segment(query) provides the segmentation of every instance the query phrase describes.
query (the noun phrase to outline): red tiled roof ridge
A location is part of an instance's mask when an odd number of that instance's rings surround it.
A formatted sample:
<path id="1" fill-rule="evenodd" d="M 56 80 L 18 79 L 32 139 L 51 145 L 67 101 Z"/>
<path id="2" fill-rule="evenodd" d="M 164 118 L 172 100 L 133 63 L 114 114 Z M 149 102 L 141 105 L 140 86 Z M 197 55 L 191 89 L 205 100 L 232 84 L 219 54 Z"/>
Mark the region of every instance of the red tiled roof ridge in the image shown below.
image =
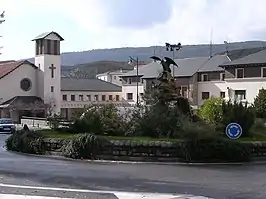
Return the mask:
<path id="1" fill-rule="evenodd" d="M 4 61 L 0 61 L 0 65 L 7 64 L 17 62 L 19 61 L 13 60 L 6 60 Z"/>
<path id="2" fill-rule="evenodd" d="M 27 60 L 21 60 L 17 61 L 9 60 L 11 61 L 7 61 L 3 63 L 0 63 L 0 79 L 7 75 L 17 68 L 25 62 Z"/>

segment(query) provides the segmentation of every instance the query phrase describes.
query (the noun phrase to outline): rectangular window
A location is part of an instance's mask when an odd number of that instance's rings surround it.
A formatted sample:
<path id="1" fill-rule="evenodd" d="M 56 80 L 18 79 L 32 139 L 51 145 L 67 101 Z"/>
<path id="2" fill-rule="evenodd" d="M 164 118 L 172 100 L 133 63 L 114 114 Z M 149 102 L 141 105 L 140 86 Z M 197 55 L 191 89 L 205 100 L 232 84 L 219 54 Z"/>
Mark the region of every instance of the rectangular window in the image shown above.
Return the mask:
<path id="1" fill-rule="evenodd" d="M 79 101 L 84 101 L 83 95 L 79 95 Z"/>
<path id="2" fill-rule="evenodd" d="M 41 54 L 39 53 L 39 49 L 40 41 L 38 39 L 36 42 L 36 47 L 35 45 L 36 50 L 34 51 L 36 51 L 36 55 L 37 55 Z"/>
<path id="3" fill-rule="evenodd" d="M 53 43 L 53 48 L 54 52 L 53 50 L 54 54 L 55 55 L 59 55 L 58 50 L 58 45 L 56 44 L 60 41 L 54 40 Z"/>
<path id="4" fill-rule="evenodd" d="M 116 95 L 116 101 L 119 101 L 120 98 L 119 95 Z"/>
<path id="5" fill-rule="evenodd" d="M 188 98 L 188 90 L 187 86 L 181 86 L 181 96 L 187 98 Z"/>
<path id="6" fill-rule="evenodd" d="M 43 54 L 44 52 L 44 42 L 43 41 L 45 40 L 40 40 L 39 51 L 40 53 L 38 54 Z"/>
<path id="7" fill-rule="evenodd" d="M 236 72 L 236 78 L 244 78 L 244 68 L 237 68 L 235 72 Z"/>
<path id="8" fill-rule="evenodd" d="M 109 95 L 109 101 L 112 101 L 113 100 L 112 95 Z"/>
<path id="9" fill-rule="evenodd" d="M 91 95 L 87 95 L 87 101 L 91 101 Z"/>
<path id="10" fill-rule="evenodd" d="M 75 95 L 71 95 L 71 101 L 75 101 Z"/>
<path id="11" fill-rule="evenodd" d="M 202 74 L 201 79 L 201 81 L 208 81 L 208 74 Z"/>
<path id="12" fill-rule="evenodd" d="M 225 98 L 225 92 L 220 92 L 220 98 Z"/>
<path id="13" fill-rule="evenodd" d="M 261 70 L 261 77 L 266 77 L 266 67 L 262 67 Z"/>
<path id="14" fill-rule="evenodd" d="M 130 77 L 128 80 L 128 84 L 131 84 L 132 83 L 132 79 Z"/>
<path id="15" fill-rule="evenodd" d="M 94 101 L 99 101 L 99 99 L 98 95 L 94 95 Z"/>
<path id="16" fill-rule="evenodd" d="M 210 95 L 210 93 L 208 92 L 202 92 L 202 99 L 204 100 L 209 99 Z"/>
<path id="17" fill-rule="evenodd" d="M 54 90 L 54 86 L 51 86 L 51 91 L 53 94 Z"/>
<path id="18" fill-rule="evenodd" d="M 220 73 L 220 80 L 223 81 L 225 80 L 225 73 Z"/>
<path id="19" fill-rule="evenodd" d="M 127 100 L 133 100 L 133 93 L 127 93 Z"/>
<path id="20" fill-rule="evenodd" d="M 47 44 L 47 54 L 51 54 L 51 40 L 46 40 Z"/>
<path id="21" fill-rule="evenodd" d="M 235 100 L 239 102 L 243 100 L 246 100 L 246 91 L 244 90 L 235 90 Z"/>
<path id="22" fill-rule="evenodd" d="M 67 101 L 67 95 L 63 95 L 62 98 L 63 101 Z"/>
<path id="23" fill-rule="evenodd" d="M 102 101 L 106 101 L 106 96 L 104 95 L 102 95 Z"/>

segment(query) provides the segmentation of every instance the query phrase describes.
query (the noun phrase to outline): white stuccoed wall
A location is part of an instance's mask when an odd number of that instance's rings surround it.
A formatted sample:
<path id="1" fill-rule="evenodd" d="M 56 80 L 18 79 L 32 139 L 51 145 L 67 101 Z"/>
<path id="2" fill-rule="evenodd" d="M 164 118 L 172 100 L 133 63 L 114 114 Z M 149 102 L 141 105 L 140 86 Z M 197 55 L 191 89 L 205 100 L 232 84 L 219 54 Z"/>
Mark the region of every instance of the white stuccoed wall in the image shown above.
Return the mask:
<path id="1" fill-rule="evenodd" d="M 198 82 L 198 104 L 199 106 L 203 105 L 204 101 L 203 99 L 202 101 L 202 92 L 209 92 L 210 94 L 210 98 L 211 96 L 216 97 L 220 97 L 220 92 L 225 92 L 226 98 L 228 97 L 227 87 L 225 82 L 223 81 L 210 81 L 206 82 Z"/>
<path id="2" fill-rule="evenodd" d="M 44 101 L 45 103 L 50 104 L 52 100 L 55 105 L 54 110 L 55 113 L 60 113 L 61 109 L 61 55 L 52 55 L 44 54 L 42 55 L 37 55 L 35 58 L 35 65 L 40 68 L 38 75 L 38 79 L 39 95 Z M 60 39 L 55 34 L 51 34 L 45 39 L 56 40 L 60 41 Z M 51 70 L 49 67 L 53 64 L 56 69 L 54 71 L 54 78 L 51 78 Z M 51 91 L 51 86 L 55 87 L 54 88 L 54 92 L 52 94 Z"/>
<path id="3" fill-rule="evenodd" d="M 241 80 L 239 79 L 226 80 L 226 87 L 228 87 L 234 90 L 246 90 L 246 99 L 249 103 L 253 103 L 254 102 L 254 98 L 258 95 L 259 91 L 261 88 L 265 88 L 266 90 L 266 78 L 246 78 Z"/>
<path id="4" fill-rule="evenodd" d="M 133 93 L 133 99 L 132 101 L 128 101 L 129 104 L 136 104 L 137 100 L 137 88 L 135 83 L 132 85 L 123 85 L 122 88 L 122 96 L 126 101 L 127 99 L 127 93 Z M 138 86 L 139 99 L 141 99 L 140 93 L 144 93 L 144 88 L 143 84 L 142 84 Z"/>
<path id="5" fill-rule="evenodd" d="M 246 90 L 246 99 L 249 103 L 253 103 L 254 102 L 254 98 L 258 95 L 258 93 L 261 88 L 265 88 L 266 90 L 266 78 L 246 78 L 242 79 L 226 79 L 226 81 L 218 81 L 202 82 L 198 82 L 198 104 L 201 105 L 205 102 L 202 99 L 202 92 L 210 92 L 210 96 L 220 97 L 220 92 L 225 92 L 225 99 L 229 99 L 228 93 L 228 89 L 226 88 L 229 88 L 233 90 Z"/>
<path id="6" fill-rule="evenodd" d="M 36 79 L 36 68 L 35 68 L 29 64 L 24 64 L 6 76 L 0 79 L 0 87 L 1 99 L 0 103 L 2 103 L 14 97 L 15 96 L 36 96 L 37 94 Z M 32 83 L 31 88 L 29 91 L 23 91 L 20 87 L 20 81 L 25 78 L 26 78 L 30 79 Z"/>

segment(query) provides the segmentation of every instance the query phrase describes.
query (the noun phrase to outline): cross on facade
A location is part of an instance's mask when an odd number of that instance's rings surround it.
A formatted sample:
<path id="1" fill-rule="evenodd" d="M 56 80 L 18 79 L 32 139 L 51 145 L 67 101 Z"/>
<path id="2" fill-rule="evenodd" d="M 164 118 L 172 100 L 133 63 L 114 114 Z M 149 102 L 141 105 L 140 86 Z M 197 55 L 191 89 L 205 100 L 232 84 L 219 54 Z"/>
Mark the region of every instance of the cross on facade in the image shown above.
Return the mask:
<path id="1" fill-rule="evenodd" d="M 54 78 L 54 70 L 57 68 L 53 66 L 55 65 L 53 64 L 50 65 L 52 66 L 48 68 L 51 69 L 51 78 Z"/>

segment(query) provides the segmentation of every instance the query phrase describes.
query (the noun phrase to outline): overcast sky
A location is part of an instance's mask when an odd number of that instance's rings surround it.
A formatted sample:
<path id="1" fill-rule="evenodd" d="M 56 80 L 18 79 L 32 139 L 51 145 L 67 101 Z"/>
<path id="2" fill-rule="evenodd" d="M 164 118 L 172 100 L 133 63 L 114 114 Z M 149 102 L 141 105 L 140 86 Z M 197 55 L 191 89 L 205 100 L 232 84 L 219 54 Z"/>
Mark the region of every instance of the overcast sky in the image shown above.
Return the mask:
<path id="1" fill-rule="evenodd" d="M 36 36 L 44 32 L 51 31 L 57 31 L 65 40 L 62 44 L 62 52 L 90 50 L 88 49 L 141 46 L 163 45 L 166 41 L 173 43 L 192 44 L 209 43 L 211 30 L 214 43 L 221 43 L 225 40 L 230 42 L 248 40 L 266 40 L 266 14 L 265 10 L 266 0 L 77 0 L 73 1 L 69 0 L 1 0 L 0 10 L 6 10 L 6 22 L 0 26 L 0 35 L 4 35 L 0 40 L 0 46 L 3 45 L 1 60 L 10 59 L 20 59 L 34 56 L 34 43 L 30 41 Z"/>

